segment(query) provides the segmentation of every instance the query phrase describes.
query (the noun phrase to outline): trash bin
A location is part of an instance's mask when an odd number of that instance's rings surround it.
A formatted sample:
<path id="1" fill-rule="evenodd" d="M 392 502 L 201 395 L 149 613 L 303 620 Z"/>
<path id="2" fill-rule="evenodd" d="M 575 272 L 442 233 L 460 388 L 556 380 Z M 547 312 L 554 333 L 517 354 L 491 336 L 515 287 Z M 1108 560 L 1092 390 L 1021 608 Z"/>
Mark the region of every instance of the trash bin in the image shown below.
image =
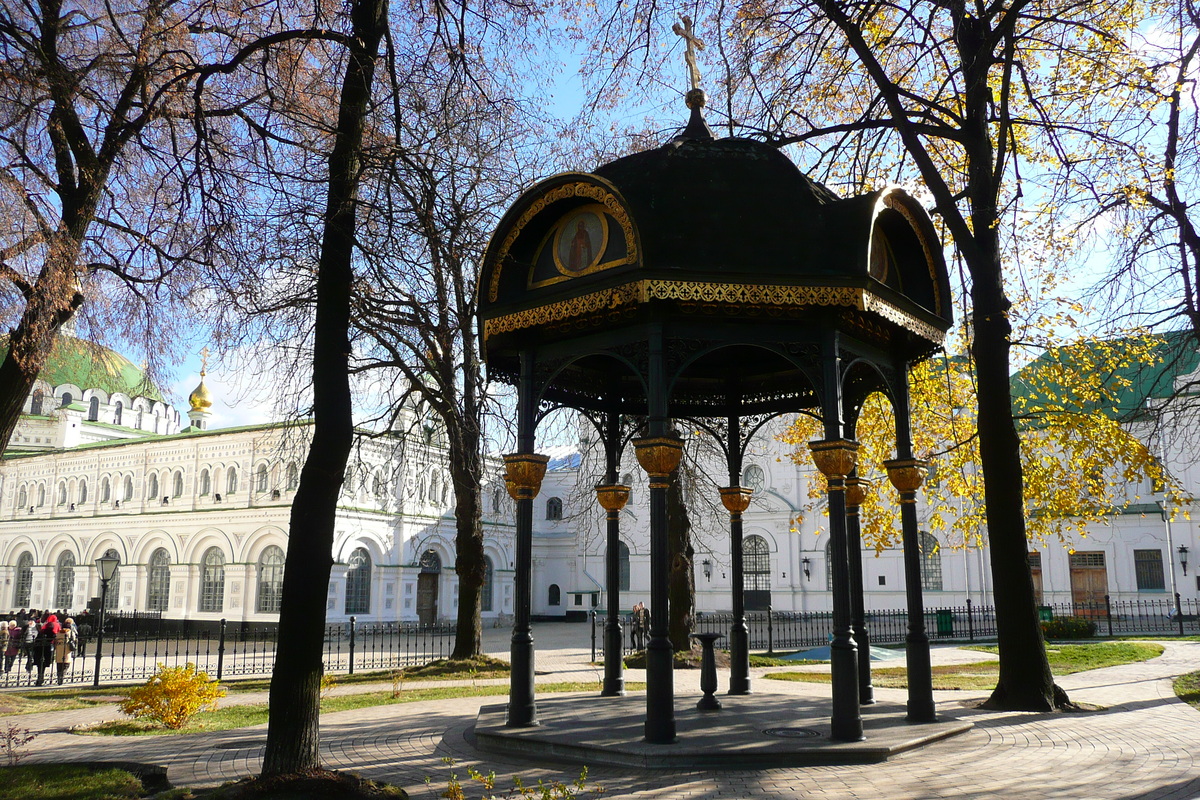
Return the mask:
<path id="1" fill-rule="evenodd" d="M 1054 618 L 1053 610 L 1051 606 L 1046 606 L 1044 605 L 1039 607 L 1039 621 L 1052 621 Z"/>
<path id="2" fill-rule="evenodd" d="M 954 620 L 953 611 L 949 609 L 940 609 L 936 611 L 936 623 L 937 635 L 941 637 L 953 636 L 953 624 Z"/>

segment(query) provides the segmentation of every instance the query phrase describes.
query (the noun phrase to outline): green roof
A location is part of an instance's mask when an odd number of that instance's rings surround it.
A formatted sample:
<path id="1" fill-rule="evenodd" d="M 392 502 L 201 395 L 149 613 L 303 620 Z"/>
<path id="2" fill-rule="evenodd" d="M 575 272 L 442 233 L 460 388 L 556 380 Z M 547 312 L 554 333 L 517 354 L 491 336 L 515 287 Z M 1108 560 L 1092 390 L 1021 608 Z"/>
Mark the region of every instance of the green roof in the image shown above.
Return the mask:
<path id="1" fill-rule="evenodd" d="M 1113 394 L 1113 401 L 1099 410 L 1118 420 L 1136 416 L 1146 409 L 1148 399 L 1162 400 L 1174 396 L 1176 378 L 1196 371 L 1200 358 L 1195 337 L 1190 331 L 1178 331 L 1145 337 L 1131 337 L 1106 340 L 1104 345 L 1117 348 L 1126 345 L 1131 348 L 1139 348 L 1148 345 L 1148 358 L 1137 362 L 1132 360 L 1113 370 L 1104 378 L 1108 389 Z M 1011 382 L 1014 396 L 1024 396 L 1032 390 L 1027 380 L 1032 373 L 1062 360 L 1069 359 L 1082 348 L 1097 348 L 1099 344 L 1085 341 L 1044 352 L 1014 375 Z"/>
<path id="2" fill-rule="evenodd" d="M 148 380 L 144 372 L 124 357 L 109 348 L 61 332 L 56 338 L 46 363 L 38 377 L 54 387 L 66 384 L 72 384 L 84 390 L 99 389 L 109 394 L 121 393 L 134 397 L 140 396 L 160 402 L 164 399 L 158 388 Z M 0 336 L 0 359 L 7 355 L 7 336 Z"/>

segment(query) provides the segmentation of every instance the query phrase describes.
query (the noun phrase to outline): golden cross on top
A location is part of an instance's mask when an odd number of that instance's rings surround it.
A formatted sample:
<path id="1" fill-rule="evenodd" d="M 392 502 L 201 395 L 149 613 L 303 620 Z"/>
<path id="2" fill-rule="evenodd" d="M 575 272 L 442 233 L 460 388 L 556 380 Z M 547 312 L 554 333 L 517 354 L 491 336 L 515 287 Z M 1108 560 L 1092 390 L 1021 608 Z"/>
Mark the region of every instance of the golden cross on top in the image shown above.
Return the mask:
<path id="1" fill-rule="evenodd" d="M 700 74 L 696 59 L 696 50 L 705 50 L 705 43 L 693 34 L 693 21 L 689 16 L 681 15 L 680 21 L 673 25 L 673 32 L 683 38 L 687 45 L 685 59 L 688 69 L 692 89 L 700 89 Z"/>
<path id="2" fill-rule="evenodd" d="M 202 358 L 201 375 L 203 378 L 206 374 L 207 361 L 211 351 L 205 345 L 200 352 Z"/>

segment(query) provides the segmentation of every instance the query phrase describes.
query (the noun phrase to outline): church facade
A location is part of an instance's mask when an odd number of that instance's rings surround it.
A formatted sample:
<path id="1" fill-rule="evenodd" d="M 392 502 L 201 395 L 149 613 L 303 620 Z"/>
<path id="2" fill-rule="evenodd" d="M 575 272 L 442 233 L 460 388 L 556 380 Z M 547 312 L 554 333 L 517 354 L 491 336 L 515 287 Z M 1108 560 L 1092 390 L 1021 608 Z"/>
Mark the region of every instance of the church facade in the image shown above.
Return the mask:
<path id="1" fill-rule="evenodd" d="M 290 514 L 311 431 L 310 421 L 210 429 L 211 401 L 203 382 L 191 396 L 188 427 L 122 358 L 108 351 L 105 380 L 62 381 L 63 366 L 52 362 L 27 401 L 26 412 L 0 469 L 0 607 L 79 609 L 102 592 L 94 560 L 105 554 L 117 555 L 121 564 L 105 598 L 108 609 L 157 612 L 170 619 L 271 623 L 277 619 Z M 453 505 L 446 450 L 432 427 L 422 442 L 408 437 L 358 437 L 347 469 L 337 520 L 326 615 L 332 620 L 435 622 L 457 614 Z M 512 612 L 512 520 L 509 500 L 498 483 L 487 488 L 485 503 L 485 551 L 489 571 L 482 602 L 483 618 L 495 621 Z M 57 359 L 95 359 L 90 347 L 78 343 Z"/>

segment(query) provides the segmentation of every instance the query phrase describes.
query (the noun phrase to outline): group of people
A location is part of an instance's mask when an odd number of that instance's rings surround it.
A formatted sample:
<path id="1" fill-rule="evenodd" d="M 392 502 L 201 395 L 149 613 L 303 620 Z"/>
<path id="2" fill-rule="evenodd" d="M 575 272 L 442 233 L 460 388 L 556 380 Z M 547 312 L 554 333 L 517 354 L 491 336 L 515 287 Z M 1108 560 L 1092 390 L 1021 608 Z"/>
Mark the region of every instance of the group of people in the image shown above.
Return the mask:
<path id="1" fill-rule="evenodd" d="M 37 668 L 36 686 L 44 686 L 46 670 L 53 663 L 56 667 L 58 685 L 63 683 L 79 641 L 79 633 L 74 620 L 63 613 L 64 618 L 60 623 L 60 615 L 53 612 L 34 610 L 28 613 L 23 608 L 11 621 L 0 620 L 0 644 L 4 644 L 4 672 L 8 675 L 20 656 L 25 656 L 25 670 L 31 674 Z"/>
<path id="2" fill-rule="evenodd" d="M 644 603 L 639 602 L 632 608 L 632 620 L 631 633 L 633 649 L 638 650 L 645 649 L 646 641 L 646 637 L 649 630 L 649 615 Z"/>

